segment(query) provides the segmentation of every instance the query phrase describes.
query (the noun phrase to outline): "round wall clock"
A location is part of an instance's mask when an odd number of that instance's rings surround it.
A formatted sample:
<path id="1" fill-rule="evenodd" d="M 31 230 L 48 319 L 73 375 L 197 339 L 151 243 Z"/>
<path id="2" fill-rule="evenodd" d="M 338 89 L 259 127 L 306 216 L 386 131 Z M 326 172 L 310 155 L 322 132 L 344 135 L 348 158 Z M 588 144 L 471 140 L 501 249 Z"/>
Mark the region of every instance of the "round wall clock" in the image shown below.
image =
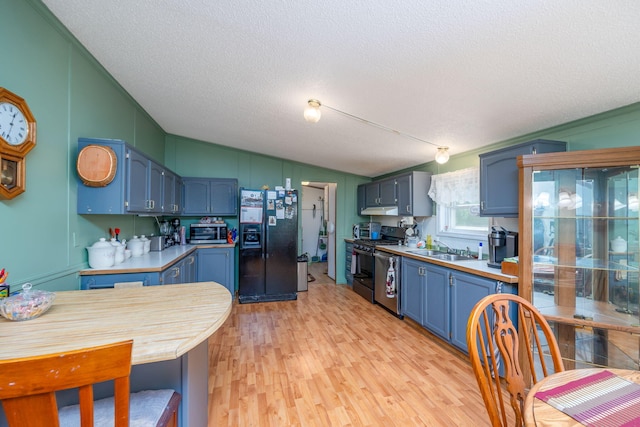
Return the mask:
<path id="1" fill-rule="evenodd" d="M 25 191 L 26 172 L 25 163 L 25 156 L 36 144 L 36 122 L 25 100 L 7 89 L 0 87 L 0 199 L 11 199 Z"/>

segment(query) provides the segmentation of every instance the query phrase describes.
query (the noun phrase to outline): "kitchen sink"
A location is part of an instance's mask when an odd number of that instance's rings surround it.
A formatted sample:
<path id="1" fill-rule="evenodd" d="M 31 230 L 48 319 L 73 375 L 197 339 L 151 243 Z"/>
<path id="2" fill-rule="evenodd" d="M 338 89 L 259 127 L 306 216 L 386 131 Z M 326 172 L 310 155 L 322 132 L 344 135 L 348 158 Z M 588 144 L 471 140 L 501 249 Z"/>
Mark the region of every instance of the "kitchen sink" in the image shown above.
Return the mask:
<path id="1" fill-rule="evenodd" d="M 473 260 L 474 258 L 470 256 L 463 255 L 457 254 L 443 253 L 439 253 L 441 254 L 435 254 L 428 257 L 432 258 L 437 259 L 445 261 L 454 261 Z"/>
<path id="2" fill-rule="evenodd" d="M 427 256 L 431 257 L 441 255 L 447 255 L 447 253 L 445 252 L 429 249 L 418 249 L 414 250 L 407 250 L 408 253 L 416 254 L 417 255 Z"/>

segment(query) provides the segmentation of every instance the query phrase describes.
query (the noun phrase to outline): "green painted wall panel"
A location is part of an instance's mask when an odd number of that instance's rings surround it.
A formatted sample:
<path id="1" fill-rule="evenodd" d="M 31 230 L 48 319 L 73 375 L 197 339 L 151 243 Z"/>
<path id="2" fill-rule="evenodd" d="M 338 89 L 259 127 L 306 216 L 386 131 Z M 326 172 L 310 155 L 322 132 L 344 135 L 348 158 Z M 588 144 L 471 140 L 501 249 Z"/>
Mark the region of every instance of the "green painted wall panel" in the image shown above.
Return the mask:
<path id="1" fill-rule="evenodd" d="M 188 176 L 237 177 L 241 186 L 252 187 L 284 185 L 285 178 L 290 176 L 294 187 L 299 188 L 302 180 L 337 183 L 337 281 L 344 283 L 344 253 L 342 239 L 351 235 L 351 224 L 362 219 L 355 214 L 357 185 L 369 181 L 367 178 L 166 134 L 47 10 L 39 0 L 0 0 L 0 38 L 13 41 L 3 45 L 3 69 L 0 75 L 0 85 L 25 97 L 38 122 L 38 144 L 27 158 L 27 192 L 10 201 L 0 201 L 0 217 L 5 223 L 0 248 L 0 266 L 10 270 L 10 283 L 16 285 L 29 281 L 44 289 L 75 289 L 78 285 L 77 270 L 86 267 L 87 256 L 85 247 L 106 234 L 109 228 L 121 227 L 124 237 L 157 232 L 153 218 L 122 215 L 80 216 L 75 213 L 77 180 L 75 165 L 78 137 L 82 136 L 124 139 L 178 174 Z M 447 164 L 426 163 L 410 169 L 442 173 L 478 164 L 478 153 L 536 138 L 567 140 L 570 150 L 639 145 L 640 125 L 640 103 L 596 116 L 504 141 L 498 141 L 490 146 L 453 156 Z"/>

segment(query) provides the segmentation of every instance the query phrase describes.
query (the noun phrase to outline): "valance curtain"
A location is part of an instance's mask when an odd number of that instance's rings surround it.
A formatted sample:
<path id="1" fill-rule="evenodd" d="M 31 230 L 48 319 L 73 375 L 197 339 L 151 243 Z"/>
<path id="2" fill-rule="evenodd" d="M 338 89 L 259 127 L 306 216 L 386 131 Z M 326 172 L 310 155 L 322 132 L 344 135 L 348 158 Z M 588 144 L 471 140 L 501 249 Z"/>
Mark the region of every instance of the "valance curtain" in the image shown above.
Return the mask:
<path id="1" fill-rule="evenodd" d="M 445 206 L 454 206 L 458 204 L 479 204 L 479 167 L 472 167 L 456 171 L 434 175 L 432 176 L 431 185 L 428 194 L 436 203 Z"/>

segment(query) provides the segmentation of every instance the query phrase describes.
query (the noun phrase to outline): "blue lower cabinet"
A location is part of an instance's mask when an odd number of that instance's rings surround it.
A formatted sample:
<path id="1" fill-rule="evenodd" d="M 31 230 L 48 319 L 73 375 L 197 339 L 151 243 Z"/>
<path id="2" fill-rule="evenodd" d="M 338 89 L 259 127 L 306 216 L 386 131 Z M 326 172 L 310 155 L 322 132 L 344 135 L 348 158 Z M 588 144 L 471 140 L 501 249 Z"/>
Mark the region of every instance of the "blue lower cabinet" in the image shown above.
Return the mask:
<path id="1" fill-rule="evenodd" d="M 409 258 L 403 256 L 401 289 L 402 295 L 402 314 L 417 322 L 433 333 L 466 353 L 468 352 L 466 341 L 466 327 L 468 318 L 475 304 L 487 295 L 498 293 L 517 293 L 516 286 L 480 276 Z"/>
<path id="2" fill-rule="evenodd" d="M 426 285 L 426 272 L 429 264 L 425 262 L 404 257 L 402 258 L 401 279 L 401 309 L 402 315 L 410 318 L 423 326 L 425 325 L 425 298 L 427 286 Z"/>
<path id="3" fill-rule="evenodd" d="M 81 276 L 81 290 L 108 288 L 114 288 L 114 283 L 125 282 L 135 282 L 142 281 L 144 286 L 160 285 L 161 283 L 160 273 L 153 273 L 147 272 L 143 273 L 130 273 L 112 274 L 90 275 Z"/>
<path id="4" fill-rule="evenodd" d="M 451 302 L 450 269 L 431 264 L 427 266 L 426 280 L 427 282 L 425 298 L 425 326 L 432 332 L 448 341 L 450 337 L 451 314 L 450 312 Z"/>
<path id="5" fill-rule="evenodd" d="M 219 283 L 226 287 L 233 297 L 235 294 L 235 277 L 234 273 L 235 257 L 235 248 L 199 248 L 197 251 L 197 282 L 211 281 Z"/>

